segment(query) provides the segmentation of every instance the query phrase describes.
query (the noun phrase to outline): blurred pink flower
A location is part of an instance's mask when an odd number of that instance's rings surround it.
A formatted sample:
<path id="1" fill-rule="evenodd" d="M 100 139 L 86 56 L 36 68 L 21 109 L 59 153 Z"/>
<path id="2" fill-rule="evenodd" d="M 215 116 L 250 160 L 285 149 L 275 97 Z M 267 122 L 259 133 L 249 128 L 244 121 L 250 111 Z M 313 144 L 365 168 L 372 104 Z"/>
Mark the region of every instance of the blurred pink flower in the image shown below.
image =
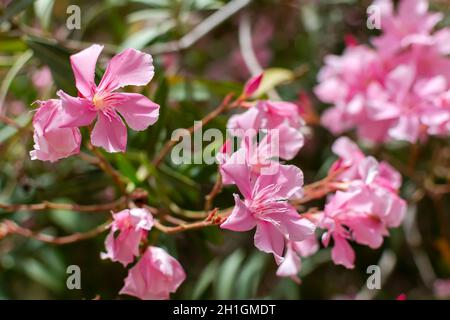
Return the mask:
<path id="1" fill-rule="evenodd" d="M 53 82 L 53 78 L 50 70 L 49 67 L 45 66 L 40 69 L 34 72 L 32 76 L 32 82 L 35 87 L 36 88 L 41 91 L 46 89 L 50 87 L 51 86 Z"/>
<path id="2" fill-rule="evenodd" d="M 449 90 L 450 74 L 450 60 L 446 55 L 450 53 L 450 29 L 446 28 L 432 34 L 432 30 L 442 17 L 440 13 L 428 13 L 428 0 L 400 0 L 398 14 L 395 14 L 392 0 L 378 0 L 374 3 L 381 9 L 382 35 L 373 39 L 375 49 L 362 45 L 348 47 L 341 56 L 330 55 L 325 58 L 325 65 L 320 72 L 318 78 L 319 83 L 315 89 L 316 96 L 324 102 L 334 105 L 322 114 L 322 124 L 334 134 L 339 134 L 347 130 L 356 128 L 359 137 L 378 143 L 390 140 L 401 140 L 413 143 L 426 139 L 427 135 L 439 135 L 448 134 L 446 118 L 450 118 L 450 110 L 441 104 L 445 92 Z"/>
<path id="3" fill-rule="evenodd" d="M 30 151 L 31 160 L 38 160 L 55 162 L 60 159 L 79 153 L 81 140 L 81 135 L 78 128 L 60 128 L 59 125 L 61 123 L 63 116 L 61 101 L 54 99 L 46 101 L 38 101 L 40 106 L 33 118 L 34 136 L 33 134 L 34 144 L 34 150 Z"/>
<path id="4" fill-rule="evenodd" d="M 346 137 L 340 137 L 332 144 L 332 151 L 340 158 L 333 163 L 330 169 L 330 173 L 340 170 L 338 178 L 343 181 L 347 181 L 364 180 L 367 175 L 367 170 L 373 169 L 374 176 L 372 176 L 374 184 L 392 191 L 395 192 L 401 187 L 401 174 L 386 162 L 377 163 L 376 160 L 370 157 L 368 159 L 355 143 Z"/>
<path id="5" fill-rule="evenodd" d="M 186 277 L 184 270 L 178 261 L 161 248 L 149 246 L 143 255 L 134 267 L 130 269 L 123 288 L 121 289 L 120 294 L 125 294 L 134 296 L 146 300 L 164 300 L 170 298 L 170 294 L 176 291 Z"/>
<path id="6" fill-rule="evenodd" d="M 427 111 L 423 114 L 421 118 L 423 123 L 427 126 L 427 132 L 432 135 L 443 136 L 448 136 L 450 133 L 450 89 L 447 90 L 447 86 L 446 82 L 444 86 L 436 87 L 435 88 L 440 91 L 434 98 L 432 102 L 435 107 L 427 109 Z M 446 80 L 441 78 L 443 82 Z"/>
<path id="7" fill-rule="evenodd" d="M 366 116 L 364 108 L 366 104 L 368 87 L 375 81 L 384 77 L 382 65 L 375 50 L 363 45 L 347 47 L 342 56 L 329 55 L 325 59 L 325 66 L 319 71 L 318 78 L 319 83 L 314 90 L 319 99 L 324 102 L 334 104 L 333 108 L 326 110 L 322 117 L 322 124 L 335 134 L 339 134 L 353 127 L 359 122 L 364 120 Z"/>
<path id="8" fill-rule="evenodd" d="M 301 269 L 301 257 L 307 257 L 316 253 L 319 248 L 318 242 L 314 234 L 301 241 L 287 241 L 285 253 L 283 258 L 280 262 L 277 270 L 276 275 L 282 277 L 291 277 L 295 281 L 299 283 L 300 279 L 298 278 L 298 274 Z"/>
<path id="9" fill-rule="evenodd" d="M 274 254 L 276 259 L 280 259 L 284 252 L 285 240 L 300 241 L 304 240 L 314 232 L 315 225 L 306 219 L 302 219 L 294 207 L 286 201 L 301 190 L 303 183 L 303 175 L 300 169 L 291 165 L 279 165 L 277 172 L 273 174 L 257 174 L 248 163 L 230 161 L 224 164 L 221 169 L 226 175 L 230 181 L 236 184 L 244 198 L 242 201 L 237 194 L 234 195 L 235 201 L 235 206 L 230 216 L 221 224 L 221 228 L 240 232 L 250 230 L 256 227 L 256 231 L 254 239 L 256 247 L 261 251 Z M 240 149 L 235 154 L 241 153 L 244 149 Z"/>
<path id="10" fill-rule="evenodd" d="M 437 46 L 444 55 L 450 53 L 450 47 L 448 42 L 450 41 L 450 34 L 449 29 L 443 29 L 433 34 L 433 29 L 436 25 L 444 16 L 440 13 L 428 13 L 428 0 L 401 0 L 399 3 L 397 13 L 394 9 L 394 2 L 391 0 L 376 0 L 372 3 L 379 8 L 381 12 L 381 21 L 382 35 L 373 39 L 374 45 L 379 49 L 381 54 L 386 55 L 391 55 L 411 45 L 416 45 Z"/>
<path id="11" fill-rule="evenodd" d="M 146 209 L 135 208 L 131 209 L 127 209 L 113 214 L 114 221 L 112 222 L 110 232 L 106 238 L 105 243 L 106 253 L 101 254 L 102 259 L 109 259 L 120 262 L 125 266 L 132 262 L 133 262 L 135 256 L 139 256 L 139 245 L 142 239 L 146 237 L 148 231 L 153 227 L 153 218 L 150 212 Z"/>
<path id="12" fill-rule="evenodd" d="M 242 114 L 232 116 L 228 121 L 227 128 L 233 134 L 242 138 L 244 136 L 251 136 L 252 131 L 254 135 L 259 134 L 261 130 L 267 130 L 269 134 L 277 134 L 279 142 L 278 144 L 279 150 L 277 155 L 281 158 L 286 160 L 290 160 L 295 157 L 298 152 L 304 144 L 304 138 L 300 130 L 304 123 L 300 115 L 298 106 L 293 103 L 278 101 L 265 101 L 258 101 L 256 105 L 251 107 Z"/>
<path id="13" fill-rule="evenodd" d="M 438 279 L 434 282 L 433 287 L 434 294 L 437 298 L 444 299 L 449 299 L 450 297 L 450 279 Z"/>
<path id="14" fill-rule="evenodd" d="M 401 175 L 386 163 L 379 164 L 373 157 L 365 157 L 356 145 L 346 138 L 339 138 L 333 146 L 333 150 L 342 157 L 334 163 L 331 170 L 345 170 L 337 177 L 348 184 L 347 191 L 338 191 L 328 200 L 323 213 L 322 220 L 319 224 L 320 227 L 327 230 L 323 235 L 322 240 L 325 246 L 328 246 L 331 236 L 335 242 L 332 251 L 332 258 L 335 263 L 343 265 L 348 268 L 354 268 L 355 253 L 347 241 L 352 240 L 360 244 L 369 246 L 374 249 L 380 247 L 383 242 L 383 237 L 389 235 L 388 229 L 399 226 L 406 213 L 406 202 L 397 195 L 401 182 Z"/>
<path id="15" fill-rule="evenodd" d="M 11 0 L 1 0 L 0 3 L 5 7 L 6 7 L 13 1 Z"/>
<path id="16" fill-rule="evenodd" d="M 127 140 L 127 129 L 117 112 L 119 112 L 131 128 L 138 131 L 144 130 L 157 121 L 159 114 L 159 106 L 141 94 L 133 93 L 113 92 L 119 88 L 130 85 L 141 86 L 146 85 L 152 78 L 154 74 L 154 69 L 151 56 L 133 49 L 127 49 L 112 58 L 98 87 L 94 80 L 96 62 L 103 48 L 99 45 L 94 45 L 76 54 L 71 56 L 71 62 L 76 82 L 76 86 L 79 92 L 79 97 L 73 97 L 60 90 L 58 94 L 62 101 L 65 113 L 61 127 L 72 127 L 87 126 L 97 119 L 91 135 L 92 145 L 103 147 L 107 152 L 125 152 Z"/>
<path id="17" fill-rule="evenodd" d="M 20 100 L 13 100 L 8 103 L 7 110 L 11 115 L 15 116 L 19 116 L 28 110 L 24 102 Z"/>

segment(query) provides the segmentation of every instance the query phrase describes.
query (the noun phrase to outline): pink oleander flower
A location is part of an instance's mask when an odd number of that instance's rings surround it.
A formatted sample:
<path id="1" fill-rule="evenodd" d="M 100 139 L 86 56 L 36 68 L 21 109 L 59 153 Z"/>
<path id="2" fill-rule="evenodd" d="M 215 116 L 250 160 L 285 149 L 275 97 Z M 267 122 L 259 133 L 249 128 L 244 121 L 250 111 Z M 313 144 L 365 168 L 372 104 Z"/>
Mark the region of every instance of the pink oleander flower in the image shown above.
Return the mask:
<path id="1" fill-rule="evenodd" d="M 449 299 L 450 297 L 450 279 L 437 279 L 433 284 L 433 291 L 435 296 L 439 299 Z"/>
<path id="2" fill-rule="evenodd" d="M 116 92 L 117 89 L 130 85 L 139 86 L 145 85 L 153 78 L 154 72 L 151 55 L 132 49 L 127 49 L 112 58 L 98 86 L 94 82 L 96 62 L 103 48 L 99 45 L 92 45 L 91 47 L 71 56 L 71 63 L 74 74 L 79 97 L 73 97 L 60 90 L 58 94 L 62 101 L 65 113 L 61 127 L 77 127 L 90 125 L 97 117 L 97 121 L 92 131 L 91 141 L 94 146 L 102 147 L 109 152 L 125 152 L 127 142 L 127 129 L 118 113 L 123 117 L 126 122 L 133 130 L 142 131 L 157 121 L 159 114 L 159 106 L 143 95 L 135 93 Z"/>
<path id="3" fill-rule="evenodd" d="M 307 257 L 312 255 L 318 251 L 319 247 L 318 242 L 314 234 L 301 241 L 287 241 L 285 253 L 283 258 L 280 262 L 277 270 L 276 275 L 282 277 L 289 277 L 298 283 L 300 282 L 298 275 L 301 269 L 301 257 Z"/>
<path id="4" fill-rule="evenodd" d="M 283 168 L 277 160 L 279 157 L 279 140 L 269 133 L 260 140 L 259 144 L 250 137 L 244 137 L 240 144 L 239 149 L 235 152 L 233 152 L 235 146 L 233 144 L 231 140 L 226 140 L 216 156 L 216 159 L 219 164 L 219 169 L 222 177 L 222 181 L 224 185 L 235 184 L 233 177 L 228 175 L 227 172 L 223 170 L 223 166 L 226 164 L 228 168 L 235 166 L 239 167 L 243 165 L 248 166 L 252 177 L 256 177 L 259 175 L 272 175 L 280 173 L 280 168 Z M 283 174 L 283 170 L 281 170 L 281 174 Z"/>
<path id="5" fill-rule="evenodd" d="M 276 259 L 280 259 L 284 252 L 285 240 L 300 241 L 304 240 L 314 232 L 315 226 L 309 220 L 301 218 L 295 208 L 286 201 L 300 192 L 303 184 L 303 175 L 300 169 L 291 165 L 283 165 L 279 164 L 275 174 L 259 174 L 247 163 L 237 162 L 232 160 L 222 165 L 221 169 L 226 175 L 231 183 L 235 183 L 243 196 L 243 200 L 235 193 L 235 207 L 229 217 L 221 224 L 221 228 L 239 232 L 251 230 L 256 227 L 256 231 L 254 239 L 256 248 L 264 252 L 273 253 Z M 242 148 L 232 155 L 246 159 L 245 155 L 238 155 L 246 150 Z"/>
<path id="6" fill-rule="evenodd" d="M 176 291 L 186 277 L 184 270 L 178 261 L 161 248 L 149 246 L 143 255 L 134 267 L 130 269 L 123 288 L 121 289 L 120 294 L 125 294 L 137 297 L 146 300 L 164 300 L 170 298 L 170 294 Z"/>
<path id="7" fill-rule="evenodd" d="M 33 134 L 34 144 L 34 150 L 30 151 L 31 160 L 38 160 L 55 162 L 60 159 L 79 153 L 81 140 L 81 135 L 78 128 L 60 128 L 59 125 L 62 120 L 63 114 L 60 100 L 53 99 L 46 101 L 38 101 L 40 106 L 33 118 L 34 136 Z"/>
<path id="8" fill-rule="evenodd" d="M 380 51 L 384 55 L 391 55 L 411 45 L 437 46 L 442 54 L 446 54 L 450 53 L 450 47 L 448 42 L 450 39 L 450 34 L 449 29 L 443 29 L 434 33 L 433 30 L 437 23 L 443 19 L 442 13 L 428 13 L 428 0 L 400 0 L 397 12 L 394 9 L 394 4 L 392 0 L 375 0 L 373 4 L 380 9 L 381 16 L 380 18 L 382 31 L 382 35 L 373 39 L 373 43 Z"/>
<path id="9" fill-rule="evenodd" d="M 367 119 L 367 104 L 369 100 L 369 94 L 373 86 L 378 84 L 385 76 L 382 62 L 379 57 L 376 51 L 364 45 L 348 47 L 341 56 L 330 55 L 325 58 L 325 66 L 320 70 L 318 78 L 319 83 L 314 90 L 315 94 L 321 101 L 333 104 L 333 108 L 327 109 L 323 114 L 321 120 L 322 124 L 334 134 L 339 134 L 355 127 L 359 129 L 358 124 L 362 124 L 362 128 L 370 122 Z M 371 134 L 375 128 L 371 127 Z M 381 132 L 385 135 L 385 130 Z"/>
<path id="10" fill-rule="evenodd" d="M 347 191 L 338 191 L 328 200 L 323 213 L 322 220 L 319 224 L 320 227 L 327 230 L 323 235 L 322 241 L 327 247 L 332 237 L 334 241 L 332 252 L 332 258 L 335 263 L 343 265 L 348 268 L 354 268 L 355 254 L 348 241 L 352 240 L 360 244 L 369 246 L 374 249 L 380 247 L 383 242 L 383 237 L 389 235 L 388 229 L 398 227 L 403 219 L 406 212 L 406 202 L 397 195 L 401 182 L 401 178 L 398 172 L 385 163 L 379 164 L 373 157 L 365 157 L 355 144 L 346 138 L 340 138 L 333 146 L 333 150 L 342 157 L 333 165 L 331 170 L 345 170 L 338 176 L 349 185 Z"/>
<path id="11" fill-rule="evenodd" d="M 450 117 L 450 110 L 440 106 L 438 94 L 447 91 L 450 80 L 450 60 L 446 56 L 450 51 L 450 29 L 445 29 L 432 33 L 433 26 L 442 18 L 440 14 L 427 14 L 428 4 L 427 0 L 400 0 L 398 16 L 394 14 L 393 4 L 391 0 L 379 0 L 374 3 L 381 9 L 382 35 L 374 39 L 375 49 L 362 45 L 348 47 L 341 56 L 327 56 L 323 67 L 318 76 L 319 83 L 315 90 L 316 95 L 324 102 L 334 106 L 324 112 L 321 119 L 323 125 L 334 134 L 340 134 L 347 130 L 356 129 L 359 137 L 377 143 L 393 140 L 401 140 L 413 143 L 426 139 L 427 135 L 444 135 L 446 118 Z"/>
<path id="12" fill-rule="evenodd" d="M 139 208 L 121 210 L 120 212 L 113 214 L 114 221 L 112 222 L 110 232 L 106 238 L 105 243 L 106 253 L 101 254 L 102 259 L 109 259 L 120 262 L 125 266 L 134 261 L 134 257 L 139 255 L 139 245 L 141 241 L 146 238 L 148 232 L 153 226 L 153 218 L 151 214 L 148 210 Z"/>
<path id="13" fill-rule="evenodd" d="M 53 78 L 50 70 L 49 67 L 45 66 L 33 73 L 32 78 L 32 82 L 35 87 L 36 88 L 40 91 L 46 90 L 47 89 L 51 86 L 53 82 Z"/>
<path id="14" fill-rule="evenodd" d="M 257 104 L 242 114 L 232 116 L 228 121 L 227 128 L 232 134 L 242 138 L 244 136 L 249 136 L 258 134 L 262 130 L 267 130 L 269 133 L 276 130 L 279 138 L 279 157 L 286 160 L 293 159 L 304 144 L 304 138 L 300 130 L 304 123 L 300 115 L 298 106 L 290 102 L 274 101 L 258 101 Z"/>
<path id="15" fill-rule="evenodd" d="M 431 135 L 444 136 L 448 136 L 450 133 L 450 87 L 447 91 L 447 84 L 445 80 L 441 78 L 445 84 L 440 86 L 437 85 L 433 88 L 440 91 L 434 98 L 432 101 L 433 107 L 428 109 L 422 114 L 421 119 L 423 123 L 427 126 L 427 132 Z"/>
<path id="16" fill-rule="evenodd" d="M 374 165 L 371 169 L 376 170 L 377 174 L 373 176 L 375 184 L 386 189 L 393 191 L 397 191 L 401 186 L 401 174 L 386 162 L 377 163 L 375 159 L 365 160 L 367 159 L 365 155 L 353 141 L 346 137 L 340 137 L 332 144 L 332 151 L 340 158 L 331 165 L 330 172 L 341 171 L 338 176 L 340 180 L 348 182 L 362 180 L 367 176 L 368 165 Z"/>

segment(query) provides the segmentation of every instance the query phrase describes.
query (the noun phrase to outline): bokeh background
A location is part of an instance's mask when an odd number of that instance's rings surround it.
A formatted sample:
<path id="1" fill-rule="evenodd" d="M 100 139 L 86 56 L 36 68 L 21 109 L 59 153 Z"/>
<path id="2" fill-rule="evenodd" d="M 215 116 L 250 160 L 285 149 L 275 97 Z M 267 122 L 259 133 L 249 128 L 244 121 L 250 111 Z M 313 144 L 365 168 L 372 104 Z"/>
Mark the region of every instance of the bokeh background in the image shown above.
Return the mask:
<path id="1" fill-rule="evenodd" d="M 268 69 L 269 86 L 275 86 L 282 99 L 302 103 L 307 96 L 318 114 L 327 107 L 319 103 L 312 93 L 324 55 L 341 53 L 345 46 L 345 39 L 365 43 L 378 31 L 366 29 L 366 9 L 370 1 L 342 0 L 256 0 L 252 1 L 188 0 L 105 0 L 94 1 L 14 0 L 1 2 L 0 43 L 0 111 L 24 126 L 30 126 L 34 101 L 54 97 L 58 88 L 74 94 L 74 83 L 68 56 L 94 43 L 106 44 L 97 70 L 100 76 L 109 57 L 124 48 L 131 47 L 151 53 L 156 67 L 155 79 L 141 91 L 161 105 L 161 117 L 156 125 L 141 133 L 129 131 L 128 153 L 107 155 L 109 161 L 137 187 L 148 190 L 148 204 L 168 209 L 178 207 L 191 210 L 202 210 L 205 196 L 214 184 L 216 172 L 215 165 L 173 165 L 168 159 L 157 172 L 151 165 L 152 158 L 174 129 L 188 127 L 218 105 L 227 93 L 239 93 L 247 79 L 260 68 Z M 303 261 L 302 284 L 276 277 L 273 258 L 256 250 L 253 245 L 253 233 L 231 233 L 214 227 L 172 235 L 158 234 L 158 243 L 181 261 L 189 277 L 173 297 L 189 299 L 267 298 L 278 299 L 321 299 L 358 298 L 394 299 L 402 293 L 410 299 L 446 298 L 450 285 L 438 280 L 450 277 L 449 197 L 445 194 L 437 195 L 421 183 L 430 179 L 435 183 L 448 184 L 450 164 L 449 140 L 433 139 L 421 146 L 415 171 L 405 170 L 414 151 L 408 143 L 374 147 L 365 151 L 389 162 L 405 174 L 402 194 L 409 202 L 408 218 L 403 227 L 393 230 L 381 249 L 375 250 L 353 244 L 357 254 L 355 270 L 348 270 L 331 262 L 329 250 L 325 249 Z M 49 245 L 16 236 L 10 236 L 0 240 L 0 299 L 128 299 L 117 294 L 127 273 L 121 265 L 100 259 L 105 233 L 93 239 L 62 246 Z M 0 203 L 38 203 L 46 200 L 87 204 L 105 203 L 116 198 L 116 190 L 109 176 L 78 157 L 72 157 L 53 164 L 30 160 L 28 153 L 32 148 L 32 133 L 0 123 Z M 61 235 L 88 230 L 105 221 L 109 213 L 86 213 L 52 210 L 36 212 L 21 211 L 10 213 L 0 210 L 0 219 L 12 219 L 31 229 Z M 307 143 L 293 162 L 304 171 L 307 183 L 324 177 L 334 158 L 329 147 L 335 138 L 323 128 L 312 126 L 308 132 Z M 367 266 L 381 264 L 383 277 L 382 290 L 366 292 Z M 66 289 L 66 267 L 73 264 L 81 266 L 82 290 Z M 78 5 L 81 15 L 81 29 L 69 31 L 66 22 L 73 12 L 67 13 L 69 5 Z M 224 21 L 216 26 L 205 23 L 209 29 L 200 38 L 193 29 L 214 13 Z M 226 188 L 215 201 L 215 205 L 225 208 L 233 205 L 233 188 Z M 450 25 L 450 1 L 431 1 L 432 9 L 445 13 L 444 25 Z M 208 127 L 224 129 L 229 113 L 214 120 Z M 230 15 L 223 7 L 231 4 L 237 9 Z M 246 51 L 250 45 L 253 50 L 253 61 Z M 311 206 L 322 206 L 324 201 L 315 201 Z"/>

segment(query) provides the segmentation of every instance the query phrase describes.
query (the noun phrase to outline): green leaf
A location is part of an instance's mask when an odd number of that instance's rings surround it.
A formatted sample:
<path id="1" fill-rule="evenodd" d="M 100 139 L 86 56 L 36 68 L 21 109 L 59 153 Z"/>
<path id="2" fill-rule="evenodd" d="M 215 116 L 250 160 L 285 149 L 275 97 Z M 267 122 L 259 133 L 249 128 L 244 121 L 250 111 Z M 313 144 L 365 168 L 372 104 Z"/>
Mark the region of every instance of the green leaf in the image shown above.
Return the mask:
<path id="1" fill-rule="evenodd" d="M 282 68 L 269 68 L 264 71 L 264 75 L 261 83 L 258 89 L 253 96 L 254 98 L 259 97 L 266 93 L 277 86 L 291 81 L 295 78 L 294 72 L 290 70 Z"/>
<path id="2" fill-rule="evenodd" d="M 238 276 L 238 273 L 243 260 L 244 260 L 245 256 L 242 250 L 238 249 L 226 259 L 222 265 L 218 274 L 217 281 L 215 284 L 215 297 L 218 299 L 225 300 L 233 298 L 232 295 L 233 287 Z"/>
<path id="3" fill-rule="evenodd" d="M 170 7 L 170 3 L 171 4 L 169 0 L 131 0 L 132 2 L 141 3 L 150 6 L 152 6 L 160 8 L 166 8 Z"/>
<path id="4" fill-rule="evenodd" d="M 139 180 L 136 175 L 136 170 L 129 160 L 122 154 L 118 153 L 117 152 L 115 159 L 120 173 L 121 173 L 136 185 L 140 184 L 139 183 Z"/>
<path id="5" fill-rule="evenodd" d="M 153 28 L 146 28 L 132 34 L 128 36 L 121 46 L 120 45 L 121 50 L 128 48 L 133 48 L 141 50 L 146 46 L 153 42 L 156 38 L 166 33 L 174 27 L 175 23 L 171 21 L 167 21 L 169 22 L 162 23 L 158 26 Z"/>
<path id="6" fill-rule="evenodd" d="M 236 295 L 232 298 L 239 299 L 247 299 L 254 298 L 256 294 L 261 278 L 265 264 L 267 260 L 267 255 L 257 251 L 254 252 L 254 253 L 244 265 L 238 278 L 236 282 Z"/>
<path id="7" fill-rule="evenodd" d="M 5 11 L 2 17 L 0 17 L 0 24 L 1 24 L 18 14 L 20 13 L 33 3 L 36 0 L 14 0 L 7 6 Z"/>
<path id="8" fill-rule="evenodd" d="M 15 53 L 19 52 L 24 51 L 28 48 L 21 38 L 12 37 L 6 36 L 1 36 L 0 39 L 0 52 L 2 52 L 2 54 L 7 53 Z"/>
<path id="9" fill-rule="evenodd" d="M 331 260 L 331 250 L 327 248 L 328 249 L 323 249 L 319 251 L 315 254 L 302 260 L 302 268 L 300 274 L 301 278 L 306 276 L 315 270 L 319 265 L 327 262 Z"/>
<path id="10" fill-rule="evenodd" d="M 33 37 L 28 37 L 26 41 L 28 45 L 33 51 L 35 56 L 43 63 L 50 67 L 54 80 L 58 88 L 59 88 L 71 95 L 76 95 L 76 91 L 73 78 L 73 74 L 70 65 L 70 52 L 67 50 L 49 41 Z"/>
<path id="11" fill-rule="evenodd" d="M 149 154 L 151 157 L 155 153 L 155 149 L 157 145 L 157 142 L 164 138 L 161 133 L 166 126 L 167 118 L 167 101 L 169 93 L 169 86 L 166 78 L 164 77 L 159 80 L 159 86 L 154 99 L 155 103 L 159 104 L 160 108 L 158 121 L 150 129 L 150 133 L 148 141 L 148 148 Z"/>
<path id="12" fill-rule="evenodd" d="M 306 30 L 310 32 L 317 32 L 320 28 L 321 23 L 320 21 L 320 17 L 317 11 L 317 5 L 315 4 L 307 4 L 309 5 L 305 5 L 301 6 L 301 13 L 303 24 Z"/>
<path id="13" fill-rule="evenodd" d="M 204 269 L 196 283 L 195 287 L 193 291 L 192 296 L 191 298 L 195 300 L 201 298 L 202 296 L 217 276 L 217 271 L 219 267 L 219 260 L 215 259 L 209 263 Z"/>
<path id="14" fill-rule="evenodd" d="M 10 126 L 4 126 L 6 127 L 0 129 L 0 144 L 7 140 L 13 136 L 18 132 L 18 129 L 14 127 Z M 18 124 L 22 126 L 26 126 L 26 125 L 31 119 L 31 118 L 30 114 L 26 113 L 15 119 Z"/>
<path id="15" fill-rule="evenodd" d="M 63 279 L 57 279 L 59 278 L 55 273 L 49 272 L 48 267 L 41 262 L 33 258 L 29 258 L 23 262 L 23 267 L 24 271 L 30 278 L 39 283 L 56 292 L 61 291 L 63 287 L 64 281 L 60 281 Z"/>
<path id="16" fill-rule="evenodd" d="M 134 23 L 149 20 L 153 21 L 166 20 L 170 19 L 170 11 L 166 9 L 145 9 L 143 10 L 135 11 L 129 14 L 126 18 L 127 22 L 130 23 Z"/>
<path id="17" fill-rule="evenodd" d="M 36 0 L 34 4 L 34 9 L 37 17 L 39 18 L 41 26 L 46 30 L 49 28 L 54 4 L 54 0 Z"/>
<path id="18" fill-rule="evenodd" d="M 1 111 L 8 91 L 14 79 L 25 65 L 31 58 L 34 54 L 29 50 L 27 50 L 19 56 L 10 69 L 7 73 L 1 84 L 0 91 L 0 111 Z"/>

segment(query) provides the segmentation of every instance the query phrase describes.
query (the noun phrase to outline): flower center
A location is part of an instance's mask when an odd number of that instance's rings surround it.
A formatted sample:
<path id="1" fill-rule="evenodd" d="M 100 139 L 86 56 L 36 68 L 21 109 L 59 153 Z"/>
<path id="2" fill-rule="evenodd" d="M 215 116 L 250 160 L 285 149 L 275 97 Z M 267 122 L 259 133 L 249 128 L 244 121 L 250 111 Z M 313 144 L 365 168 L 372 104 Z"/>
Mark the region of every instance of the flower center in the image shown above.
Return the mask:
<path id="1" fill-rule="evenodd" d="M 93 98 L 93 103 L 94 105 L 96 110 L 100 110 L 104 109 L 106 105 L 103 96 L 98 96 L 100 95 L 95 94 Z"/>

